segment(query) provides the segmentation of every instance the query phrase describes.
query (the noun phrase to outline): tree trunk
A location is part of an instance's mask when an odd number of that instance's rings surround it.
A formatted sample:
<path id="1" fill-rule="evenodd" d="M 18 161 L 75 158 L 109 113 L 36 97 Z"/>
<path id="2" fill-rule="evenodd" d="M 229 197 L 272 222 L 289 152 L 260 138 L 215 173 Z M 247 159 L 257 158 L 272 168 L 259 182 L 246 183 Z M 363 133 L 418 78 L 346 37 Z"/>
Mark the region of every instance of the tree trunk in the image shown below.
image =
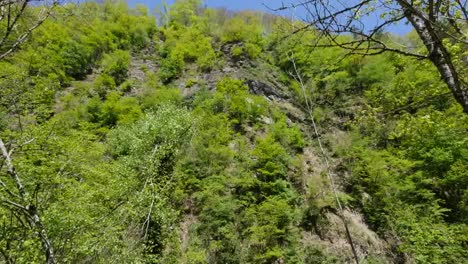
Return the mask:
<path id="1" fill-rule="evenodd" d="M 37 234 L 40 238 L 42 242 L 42 246 L 46 256 L 46 263 L 49 264 L 55 264 L 55 258 L 54 249 L 52 243 L 47 234 L 47 232 L 38 214 L 35 206 L 30 205 L 27 209 L 30 216 L 30 224 L 31 224 L 33 228 L 37 229 Z"/>
<path id="2" fill-rule="evenodd" d="M 430 18 L 418 10 L 411 4 L 404 0 L 397 0 L 397 1 L 403 9 L 405 16 L 413 26 L 429 52 L 429 58 L 431 61 L 437 68 L 443 80 L 448 86 L 456 100 L 463 108 L 464 113 L 468 113 L 468 87 L 460 82 L 459 76 L 453 64 L 450 54 L 443 44 L 440 32 L 434 27 L 435 21 L 430 22 Z"/>
<path id="3" fill-rule="evenodd" d="M 46 264 L 56 264 L 53 245 L 47 234 L 47 231 L 41 220 L 38 212 L 36 206 L 29 204 L 28 200 L 28 196 L 21 179 L 16 170 L 13 164 L 11 157 L 11 151 L 12 150 L 8 151 L 2 139 L 0 139 L 0 154 L 4 157 L 8 173 L 11 177 L 15 183 L 19 195 L 15 195 L 21 199 L 21 203 L 30 205 L 25 206 L 14 202 L 9 202 L 17 207 L 27 220 L 30 226 L 42 242 L 42 246 L 46 256 Z M 2 187 L 7 189 L 7 185 L 2 182 Z M 13 191 L 9 191 L 7 192 L 13 195 Z"/>

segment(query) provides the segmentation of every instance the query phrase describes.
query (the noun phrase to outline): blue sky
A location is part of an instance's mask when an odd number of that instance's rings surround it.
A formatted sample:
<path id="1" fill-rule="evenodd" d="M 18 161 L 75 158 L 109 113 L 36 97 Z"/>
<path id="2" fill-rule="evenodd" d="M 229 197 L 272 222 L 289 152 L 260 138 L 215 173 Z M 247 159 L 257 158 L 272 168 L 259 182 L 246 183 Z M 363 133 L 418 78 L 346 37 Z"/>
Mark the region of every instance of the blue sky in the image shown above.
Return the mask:
<path id="1" fill-rule="evenodd" d="M 225 7 L 231 10 L 243 10 L 247 9 L 256 10 L 260 10 L 270 12 L 272 11 L 267 8 L 275 8 L 280 7 L 282 2 L 286 3 L 292 0 L 204 0 L 205 5 L 209 7 Z M 151 10 L 157 5 L 161 4 L 162 0 L 128 0 L 130 5 L 139 4 L 143 4 L 147 5 Z M 393 33 L 400 34 L 405 34 L 411 30 L 411 26 L 400 24 L 389 27 L 387 30 Z M 378 16 L 375 16 L 375 18 L 370 17 L 366 19 L 365 23 L 371 27 L 378 23 Z M 166 3 L 170 4 L 175 2 L 175 0 L 166 0 Z M 296 15 L 300 18 L 303 14 L 299 11 Z"/>
<path id="2" fill-rule="evenodd" d="M 269 5 L 281 3 L 281 0 L 204 0 L 204 3 L 209 7 L 225 7 L 232 10 L 254 9 L 255 10 L 266 10 L 264 3 Z M 137 3 L 144 4 L 152 8 L 162 2 L 159 0 L 129 0 L 129 3 L 132 5 Z M 170 4 L 176 1 L 174 0 L 166 0 L 166 2 Z"/>

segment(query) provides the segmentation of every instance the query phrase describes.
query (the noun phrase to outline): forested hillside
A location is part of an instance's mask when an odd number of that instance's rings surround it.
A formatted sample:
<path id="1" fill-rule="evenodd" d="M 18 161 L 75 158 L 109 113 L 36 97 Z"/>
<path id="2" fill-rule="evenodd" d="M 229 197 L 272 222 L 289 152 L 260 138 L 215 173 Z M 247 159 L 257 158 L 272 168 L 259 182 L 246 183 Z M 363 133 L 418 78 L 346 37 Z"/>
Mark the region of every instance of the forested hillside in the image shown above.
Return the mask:
<path id="1" fill-rule="evenodd" d="M 312 30 L 293 35 L 303 24 L 283 17 L 252 11 L 233 12 L 206 8 L 197 0 L 182 0 L 153 12 L 143 6 L 130 7 L 123 1 L 108 0 L 101 3 L 89 2 L 59 6 L 14 53 L 0 60 L 0 263 L 355 263 L 357 256 L 359 263 L 468 263 L 468 116 L 453 97 L 432 63 L 398 54 L 386 53 L 369 56 L 351 55 L 339 47 L 311 48 L 320 33 Z M 425 47 L 414 32 L 404 36 L 379 35 L 381 42 L 393 43 L 395 38 L 424 53 Z M 447 44 L 458 68 L 466 69 L 467 44 Z M 338 40 L 346 42 L 357 36 L 341 35 Z"/>

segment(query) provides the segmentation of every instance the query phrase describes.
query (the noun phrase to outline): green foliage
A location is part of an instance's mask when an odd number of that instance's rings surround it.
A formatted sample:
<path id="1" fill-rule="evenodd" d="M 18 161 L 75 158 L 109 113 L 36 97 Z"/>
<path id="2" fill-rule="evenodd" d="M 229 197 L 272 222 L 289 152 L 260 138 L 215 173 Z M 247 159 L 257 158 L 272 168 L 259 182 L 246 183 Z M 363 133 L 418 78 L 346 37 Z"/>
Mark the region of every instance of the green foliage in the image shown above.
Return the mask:
<path id="1" fill-rule="evenodd" d="M 322 248 L 315 246 L 307 246 L 304 251 L 305 251 L 305 255 L 304 262 L 306 264 L 311 264 L 320 263 L 322 264 L 335 263 L 339 262 L 339 258 L 335 256 L 324 253 Z M 366 262 L 369 263 L 373 263 L 371 262 Z"/>
<path id="2" fill-rule="evenodd" d="M 124 124 L 131 123 L 139 119 L 142 114 L 141 108 L 139 107 L 138 102 L 135 98 L 123 97 L 116 91 L 111 91 L 107 96 L 103 103 L 97 96 L 89 100 L 87 106 L 88 118 L 90 122 L 96 123 L 102 126 L 108 127 L 112 127 L 118 124 Z"/>
<path id="3" fill-rule="evenodd" d="M 150 89 L 144 94 L 140 100 L 141 102 L 142 109 L 146 110 L 154 108 L 159 106 L 163 104 L 169 104 L 167 103 L 178 105 L 182 104 L 182 96 L 179 89 L 171 88 L 160 88 L 158 89 Z"/>
<path id="4" fill-rule="evenodd" d="M 401 120 L 392 136 L 398 138 L 401 142 L 401 146 L 405 148 L 405 153 L 408 158 L 419 161 L 418 167 L 421 171 L 423 179 L 422 184 L 436 194 L 438 198 L 444 201 L 444 207 L 451 210 L 448 214 L 452 220 L 463 221 L 463 216 L 466 215 L 466 208 L 463 208 L 463 202 L 468 184 L 464 170 L 468 161 L 467 158 L 468 151 L 466 147 L 468 140 L 465 131 L 468 126 L 468 120 L 465 115 L 455 114 L 449 118 L 440 112 L 433 111 L 429 114 L 424 114 L 412 117 L 406 116 Z M 413 131 L 420 131 L 414 134 Z M 453 108 L 448 111 L 454 111 Z"/>
<path id="5" fill-rule="evenodd" d="M 258 145 L 256 147 L 253 151 L 252 154 L 256 159 L 255 167 L 257 172 L 261 175 L 261 179 L 265 181 L 273 181 L 286 175 L 287 164 L 288 162 L 289 156 L 284 148 L 277 142 L 272 137 L 268 136 L 267 137 L 258 141 Z"/>
<path id="6" fill-rule="evenodd" d="M 149 113 L 143 118 L 134 124 L 121 126 L 110 134 L 108 140 L 112 150 L 113 155 L 119 156 L 124 155 L 139 155 L 154 151 L 158 152 L 177 151 L 176 147 L 181 145 L 190 137 L 191 131 L 191 118 L 189 113 L 184 109 L 177 108 L 171 105 L 163 105 L 157 109 L 155 113 Z"/>
<path id="7" fill-rule="evenodd" d="M 84 45 L 79 42 L 75 40 L 67 43 L 65 45 L 61 50 L 60 56 L 64 62 L 65 73 L 70 76 L 76 78 L 80 79 L 85 77 L 92 69 L 91 68 L 93 61 L 93 51 L 91 47 Z"/>
<path id="8" fill-rule="evenodd" d="M 343 59 L 341 49 L 328 48 L 311 51 L 302 45 L 294 45 L 299 41 L 311 42 L 317 39 L 312 31 L 299 36 L 295 36 L 275 46 L 276 60 L 281 69 L 296 76 L 298 71 L 306 87 L 305 96 L 312 100 L 312 113 L 321 129 L 327 130 L 326 126 L 333 126 L 326 138 L 337 157 L 344 159 L 345 165 L 352 174 L 346 188 L 352 191 L 352 196 L 346 198 L 348 205 L 360 208 L 372 228 L 381 234 L 394 236 L 402 240 L 398 247 L 398 253 L 407 254 L 409 262 L 424 263 L 443 263 L 458 262 L 449 257 L 465 260 L 466 256 L 461 253 L 466 249 L 466 238 L 458 232 L 466 229 L 466 183 L 465 179 L 466 149 L 466 119 L 456 104 L 445 95 L 447 88 L 442 84 L 433 66 L 426 62 L 419 62 L 401 55 L 389 54 L 361 58 L 350 56 Z M 333 207 L 333 203 L 315 198 L 309 202 L 303 219 L 305 227 L 320 232 L 327 223 L 322 217 L 321 211 Z M 304 106 L 304 91 L 296 81 L 291 82 L 291 89 Z M 271 35 L 271 40 L 274 44 L 281 35 Z M 343 135 L 332 132 L 337 127 L 341 127 Z M 346 41 L 346 37 L 342 36 L 336 41 Z M 311 197 L 318 192 L 311 190 Z"/>
<path id="9" fill-rule="evenodd" d="M 15 54 L 0 63 L 0 137 L 11 152 L 15 170 L 23 181 L 27 199 L 20 199 L 14 178 L 7 170 L 4 157 L 0 155 L 0 262 L 41 263 L 45 258 L 38 232 L 26 225 L 27 220 L 14 203 L 35 205 L 56 249 L 57 263 L 337 263 L 346 262 L 349 254 L 335 251 L 344 236 L 334 221 L 338 208 L 323 167 L 308 114 L 301 110 L 311 108 L 338 184 L 342 188 L 337 197 L 346 209 L 362 213 L 367 225 L 383 239 L 376 242 L 393 261 L 424 263 L 461 263 L 467 261 L 468 167 L 468 119 L 455 102 L 445 95 L 447 91 L 431 64 L 396 55 L 384 54 L 368 57 L 345 56 L 340 48 L 311 49 L 297 43 L 315 43 L 317 36 L 313 31 L 284 38 L 285 21 L 265 14 L 202 8 L 199 0 L 178 1 L 161 12 L 159 29 L 146 7 L 129 8 L 123 0 L 107 0 L 102 3 L 88 2 L 57 9 L 54 19 L 47 20 Z M 351 231 L 360 252 L 370 251 L 365 260 L 370 263 L 385 263 L 383 256 L 371 251 L 376 235 L 352 219 Z M 278 100 L 252 95 L 244 81 L 262 77 L 286 95 Z M 453 44 L 448 45 L 458 67 L 463 67 L 463 47 Z M 247 63 L 231 72 L 220 70 L 223 62 L 234 68 L 232 58 Z M 338 36 L 337 41 L 352 41 L 352 36 Z M 361 240 L 360 231 L 372 235 Z M 406 41 L 418 45 L 410 35 Z M 185 93 L 190 87 L 190 97 L 182 97 Z"/>
<path id="10" fill-rule="evenodd" d="M 259 57 L 262 51 L 262 47 L 259 46 L 259 45 L 251 43 L 246 43 L 244 49 L 250 59 L 255 59 Z"/>
<path id="11" fill-rule="evenodd" d="M 271 128 L 271 133 L 274 139 L 281 143 L 285 147 L 291 147 L 295 150 L 300 151 L 305 145 L 305 141 L 301 132 L 299 128 L 296 126 L 289 127 L 286 120 L 286 116 L 279 115 L 280 117 Z"/>
<path id="12" fill-rule="evenodd" d="M 246 42 L 258 43 L 261 39 L 260 34 L 261 36 L 262 30 L 259 22 L 259 18 L 254 14 L 246 14 L 245 18 L 239 15 L 227 20 L 224 24 L 222 30 L 221 41 L 225 43 L 233 43 L 245 41 Z"/>
<path id="13" fill-rule="evenodd" d="M 445 88 L 440 80 L 435 80 L 436 71 L 427 64 L 414 64 L 407 62 L 408 58 L 394 56 L 388 57 L 377 57 L 369 60 L 369 61 L 358 74 L 359 79 L 361 82 L 369 84 L 370 88 L 366 91 L 365 95 L 375 107 L 384 107 L 388 109 L 396 109 L 413 103 L 417 104 L 422 103 L 428 98 L 436 96 L 445 92 Z M 449 103 L 446 97 L 439 97 L 433 102 L 435 107 L 439 109 L 444 109 L 448 107 Z M 425 89 L 414 89 L 417 87 L 425 87 Z"/>
<path id="14" fill-rule="evenodd" d="M 295 219 L 295 214 L 294 210 L 285 200 L 278 197 L 270 197 L 260 204 L 247 210 L 246 214 L 246 218 L 254 224 L 247 229 L 248 239 L 250 245 L 253 249 L 253 257 L 252 261 L 255 263 L 271 263 L 283 259 L 287 259 L 288 249 L 281 246 L 285 244 L 291 243 L 296 231 L 290 226 Z"/>
<path id="15" fill-rule="evenodd" d="M 128 23 L 130 35 L 130 42 L 133 50 L 140 50 L 146 48 L 150 43 L 153 37 L 156 32 L 156 26 L 154 18 L 149 14 L 149 8 L 143 5 L 135 5 L 135 11 L 136 15 L 128 17 L 129 23 Z"/>
<path id="16" fill-rule="evenodd" d="M 203 71 L 209 71 L 214 68 L 216 64 L 217 56 L 211 44 L 211 38 L 205 35 L 194 26 L 193 27 L 185 28 L 173 27 L 165 28 L 162 32 L 165 38 L 165 43 L 160 52 L 163 57 L 164 57 L 161 63 L 161 70 L 160 77 L 163 83 L 167 83 L 178 76 L 183 69 L 186 63 L 191 63 L 195 62 L 198 67 Z"/>
<path id="17" fill-rule="evenodd" d="M 242 55 L 244 51 L 242 47 L 238 46 L 233 46 L 231 49 L 231 53 L 233 57 L 238 58 Z"/>
<path id="18" fill-rule="evenodd" d="M 183 59 L 183 55 L 179 53 L 175 53 L 165 58 L 161 61 L 161 67 L 159 73 L 159 77 L 161 81 L 165 84 L 169 83 L 171 81 L 175 78 L 179 76 L 179 75 L 182 71 L 185 64 Z"/>
<path id="19" fill-rule="evenodd" d="M 395 210 L 394 220 L 396 229 L 400 232 L 404 241 L 400 248 L 401 251 L 412 255 L 417 263 L 449 263 L 467 260 L 468 256 L 462 245 L 466 242 L 468 238 L 466 234 L 467 228 L 465 225 L 454 225 L 448 226 L 440 221 L 442 218 L 445 210 L 436 205 L 431 208 L 420 208 L 413 206 Z"/>
<path id="20" fill-rule="evenodd" d="M 110 76 L 106 74 L 99 74 L 95 79 L 93 83 L 93 91 L 97 93 L 101 98 L 105 97 L 107 92 L 114 90 L 115 90 L 116 86 L 115 79 Z"/>
<path id="21" fill-rule="evenodd" d="M 170 9 L 169 13 L 170 21 L 169 20 L 170 25 L 179 26 L 189 26 L 197 20 L 197 16 L 196 12 L 200 6 L 202 2 L 199 0 L 181 0 L 176 2 Z"/>
<path id="22" fill-rule="evenodd" d="M 190 88 L 198 84 L 198 80 L 192 78 L 188 80 L 187 81 L 185 85 L 187 88 Z"/>
<path id="23" fill-rule="evenodd" d="M 138 104 L 138 101 L 134 98 L 122 97 L 116 92 L 112 92 L 107 95 L 105 102 L 104 100 L 101 110 L 101 121 L 103 125 L 108 126 L 113 126 L 117 124 L 122 124 L 131 123 L 139 118 L 142 114 L 141 110 Z"/>
<path id="24" fill-rule="evenodd" d="M 116 85 L 121 85 L 119 84 L 123 83 L 128 76 L 128 70 L 130 63 L 130 55 L 128 51 L 117 50 L 110 54 L 105 54 L 101 63 L 102 68 L 102 72 L 110 76 L 114 79 Z"/>
<path id="25" fill-rule="evenodd" d="M 370 111 L 362 116 L 357 127 L 360 131 L 352 141 L 352 151 L 345 151 L 347 157 L 353 161 L 353 174 L 356 197 L 361 197 L 365 193 L 372 195 L 360 202 L 371 224 L 383 232 L 389 229 L 393 229 L 402 240 L 399 250 L 412 256 L 417 263 L 448 263 L 467 258 L 464 248 L 467 239 L 460 232 L 466 228 L 466 206 L 463 201 L 466 197 L 467 184 L 464 171 L 466 160 L 466 135 L 462 131 L 466 130 L 466 119 L 457 106 L 447 107 L 448 101 L 442 98 L 440 102 L 434 102 L 433 106 L 419 110 L 408 108 L 409 112 L 394 116 L 394 120 L 385 120 Z M 374 104 L 379 101 L 374 113 L 388 110 L 406 104 L 404 100 L 413 100 L 421 95 L 421 91 L 415 90 L 426 82 L 437 83 L 438 80 L 428 81 L 435 76 L 426 74 L 424 67 L 419 67 L 420 75 L 413 72 L 415 65 L 408 65 L 395 76 L 391 78 L 382 73 L 373 75 L 377 77 L 365 95 Z M 386 89 L 377 90 L 375 85 L 388 85 Z M 356 138 L 363 134 L 369 135 L 364 140 Z M 401 78 L 406 78 L 411 74 L 411 78 L 401 82 Z M 385 78 L 390 78 L 391 83 L 384 83 Z M 378 148 L 372 149 L 371 143 Z M 436 85 L 433 89 L 441 89 Z M 415 85 L 412 88 L 406 85 Z"/>
<path id="26" fill-rule="evenodd" d="M 234 124 L 241 124 L 246 121 L 255 123 L 261 115 L 265 114 L 265 100 L 261 97 L 250 95 L 248 92 L 248 87 L 241 81 L 228 78 L 225 78 L 218 82 L 216 92 L 213 97 L 212 106 L 213 110 L 218 113 L 222 112 L 228 114 Z"/>
<path id="27" fill-rule="evenodd" d="M 247 57 L 249 59 L 255 59 L 259 57 L 262 51 L 262 46 L 261 48 L 258 44 L 250 43 L 245 43 L 245 45 L 239 46 L 232 46 L 231 50 L 231 54 L 234 58 L 238 59 L 242 57 L 243 56 Z"/>
<path id="28" fill-rule="evenodd" d="M 136 233 L 138 241 L 144 248 L 143 257 L 150 262 L 155 262 L 163 256 L 166 242 L 170 244 L 170 238 L 174 235 L 170 228 L 176 219 L 176 213 L 172 207 L 169 198 L 173 190 L 171 183 L 175 164 L 181 151 L 192 135 L 192 127 L 191 114 L 184 109 L 178 108 L 171 105 L 162 105 L 156 111 L 149 113 L 133 124 L 121 125 L 110 132 L 107 140 L 113 157 L 138 179 L 138 190 L 136 195 L 132 194 L 131 202 L 135 207 L 134 211 L 130 211 L 129 220 L 133 221 L 138 226 L 142 225 L 146 227 L 145 233 Z"/>

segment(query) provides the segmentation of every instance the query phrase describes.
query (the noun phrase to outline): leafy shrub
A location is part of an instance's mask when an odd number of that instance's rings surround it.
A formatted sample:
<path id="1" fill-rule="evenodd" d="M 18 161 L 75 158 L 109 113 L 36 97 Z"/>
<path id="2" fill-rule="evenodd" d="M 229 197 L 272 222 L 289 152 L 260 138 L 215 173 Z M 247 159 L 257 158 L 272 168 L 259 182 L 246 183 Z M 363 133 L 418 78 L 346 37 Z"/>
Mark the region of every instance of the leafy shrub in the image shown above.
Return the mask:
<path id="1" fill-rule="evenodd" d="M 93 83 L 93 90 L 102 98 L 104 98 L 107 93 L 116 89 L 116 84 L 113 77 L 106 74 L 99 74 L 95 79 Z"/>
<path id="2" fill-rule="evenodd" d="M 82 79 L 91 71 L 93 64 L 92 52 L 92 48 L 88 46 L 84 45 L 79 42 L 75 40 L 67 43 L 65 47 L 62 48 L 60 55 L 64 61 L 65 73 L 70 76 L 74 78 Z"/>
<path id="3" fill-rule="evenodd" d="M 131 21 L 129 26 L 130 36 L 130 42 L 133 50 L 140 50 L 148 46 L 156 31 L 156 24 L 154 18 L 148 14 L 149 12 L 147 6 L 138 5 L 140 6 L 136 6 L 137 11 L 139 14 L 139 16 L 131 16 Z"/>
<path id="4" fill-rule="evenodd" d="M 179 53 L 174 53 L 172 54 L 166 58 L 162 59 L 159 72 L 159 77 L 161 81 L 165 84 L 169 83 L 171 81 L 175 78 L 178 77 L 182 70 L 185 64 L 183 58 L 183 54 Z"/>
<path id="5" fill-rule="evenodd" d="M 259 139 L 256 146 L 252 152 L 253 157 L 256 159 L 254 167 L 264 181 L 273 181 L 281 178 L 286 175 L 289 156 L 286 150 L 279 143 L 275 141 L 273 137 L 268 136 L 263 139 Z"/>
<path id="6" fill-rule="evenodd" d="M 187 80 L 185 86 L 188 88 L 190 88 L 198 84 L 198 80 L 193 78 L 191 78 Z"/>
<path id="7" fill-rule="evenodd" d="M 217 83 L 217 90 L 212 101 L 213 109 L 217 112 L 224 112 L 229 114 L 234 124 L 241 124 L 245 121 L 249 121 L 255 123 L 260 116 L 265 113 L 266 109 L 265 107 L 266 103 L 263 98 L 257 96 L 249 95 L 248 88 L 242 81 L 228 78 L 224 78 Z"/>
<path id="8" fill-rule="evenodd" d="M 234 58 L 238 58 L 242 56 L 244 52 L 244 49 L 240 46 L 233 46 L 231 49 L 231 53 Z"/>
<path id="9" fill-rule="evenodd" d="M 138 119 L 142 114 L 142 112 L 138 104 L 138 102 L 135 98 L 125 97 L 121 97 L 119 93 L 114 90 L 107 95 L 106 99 L 102 104 L 98 97 L 95 97 L 89 101 L 87 106 L 88 112 L 90 116 L 90 121 L 94 122 L 98 122 L 104 126 L 111 127 L 115 126 L 117 124 L 122 124 L 131 123 Z"/>
<path id="10" fill-rule="evenodd" d="M 176 147 L 180 147 L 191 135 L 192 122 L 190 113 L 187 110 L 170 105 L 162 105 L 153 113 L 149 113 L 135 123 L 120 126 L 109 134 L 108 140 L 113 154 L 117 156 L 124 155 L 133 155 L 140 156 L 153 152 L 156 146 L 160 146 L 155 150 L 166 151 L 177 151 Z"/>
<path id="11" fill-rule="evenodd" d="M 193 24 L 198 18 L 196 15 L 196 11 L 199 10 L 200 5 L 202 4 L 202 0 L 184 0 L 180 1 L 177 1 L 170 10 L 169 15 L 170 19 L 169 23 L 173 26 L 177 27 L 182 26 L 189 26 Z"/>
<path id="12" fill-rule="evenodd" d="M 286 116 L 281 115 L 280 119 L 273 124 L 271 128 L 271 134 L 273 138 L 279 142 L 286 148 L 290 148 L 295 151 L 301 150 L 305 145 L 305 140 L 300 129 L 296 126 L 289 127 L 286 121 Z"/>
<path id="13" fill-rule="evenodd" d="M 202 71 L 209 71 L 213 69 L 216 65 L 217 59 L 217 57 L 213 49 L 210 44 L 209 48 L 208 46 L 207 46 L 203 54 L 204 55 L 198 56 L 198 57 L 196 62 Z"/>
<path id="14" fill-rule="evenodd" d="M 127 80 L 125 81 L 120 85 L 119 90 L 124 93 L 129 93 L 132 89 L 134 86 L 134 84 L 132 80 Z"/>
<path id="15" fill-rule="evenodd" d="M 304 264 L 314 264 L 318 263 L 325 264 L 339 263 L 340 259 L 335 256 L 331 255 L 330 256 L 330 252 L 327 252 L 323 249 L 317 246 L 308 245 L 304 250 L 304 254 L 305 256 L 304 260 Z"/>
<path id="16" fill-rule="evenodd" d="M 295 220 L 296 214 L 294 208 L 285 200 L 280 197 L 274 196 L 270 196 L 259 205 L 253 206 L 246 211 L 246 217 L 252 225 L 244 232 L 248 235 L 248 240 L 251 248 L 250 252 L 253 262 L 258 263 L 274 263 L 281 259 L 287 259 L 289 251 L 288 246 L 294 243 L 295 237 L 294 233 L 298 231 L 291 225 Z"/>
<path id="17" fill-rule="evenodd" d="M 155 89 L 145 93 L 140 100 L 141 100 L 141 104 L 143 109 L 145 110 L 159 107 L 164 104 L 169 104 L 180 105 L 182 101 L 182 96 L 179 89 L 173 88 L 158 88 L 160 89 Z"/>
<path id="18" fill-rule="evenodd" d="M 101 65 L 103 69 L 103 73 L 111 76 L 114 80 L 117 86 L 124 82 L 128 76 L 128 69 L 130 65 L 130 55 L 128 51 L 118 50 L 112 53 L 104 55 Z"/>
<path id="19" fill-rule="evenodd" d="M 204 35 L 196 28 L 185 28 L 181 29 L 169 28 L 164 31 L 166 38 L 165 46 L 162 49 L 162 56 L 172 56 L 184 62 L 196 62 L 202 71 L 210 71 L 215 65 L 217 57 L 211 43 L 211 38 Z"/>
<path id="20" fill-rule="evenodd" d="M 255 21 L 252 21 L 249 24 L 245 22 L 247 18 L 244 18 L 240 16 L 235 16 L 224 23 L 221 37 L 221 41 L 225 43 L 248 42 L 257 42 L 260 38 L 261 30 L 260 23 L 256 23 Z M 252 20 L 258 19 L 256 18 L 252 18 Z"/>
<path id="21" fill-rule="evenodd" d="M 244 49 L 246 53 L 249 57 L 251 59 L 255 59 L 259 57 L 262 51 L 262 49 L 259 45 L 251 43 L 246 43 Z"/>

